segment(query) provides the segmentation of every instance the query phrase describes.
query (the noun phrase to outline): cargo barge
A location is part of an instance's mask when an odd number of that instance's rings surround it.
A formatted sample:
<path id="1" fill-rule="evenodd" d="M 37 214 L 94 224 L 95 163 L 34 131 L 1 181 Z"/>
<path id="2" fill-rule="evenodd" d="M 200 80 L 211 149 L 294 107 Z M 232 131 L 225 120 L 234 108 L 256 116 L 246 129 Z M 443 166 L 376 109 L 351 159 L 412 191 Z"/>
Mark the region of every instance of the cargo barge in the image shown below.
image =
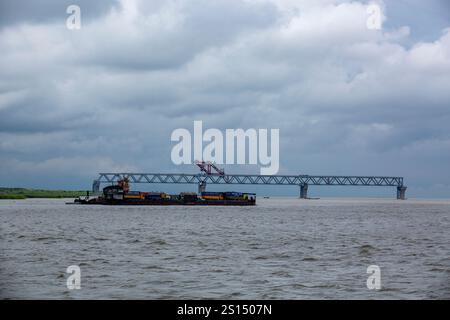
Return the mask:
<path id="1" fill-rule="evenodd" d="M 169 194 L 162 192 L 151 192 L 129 191 L 128 180 L 120 180 L 117 185 L 108 186 L 104 188 L 101 196 L 90 198 L 88 195 L 84 198 L 79 197 L 69 204 L 96 205 L 156 205 L 160 206 L 167 205 L 204 205 L 209 206 L 213 205 L 226 206 L 250 206 L 256 204 L 256 194 L 252 193 L 230 192 L 202 192 L 199 194 L 195 193 L 185 192 L 178 194 Z"/>

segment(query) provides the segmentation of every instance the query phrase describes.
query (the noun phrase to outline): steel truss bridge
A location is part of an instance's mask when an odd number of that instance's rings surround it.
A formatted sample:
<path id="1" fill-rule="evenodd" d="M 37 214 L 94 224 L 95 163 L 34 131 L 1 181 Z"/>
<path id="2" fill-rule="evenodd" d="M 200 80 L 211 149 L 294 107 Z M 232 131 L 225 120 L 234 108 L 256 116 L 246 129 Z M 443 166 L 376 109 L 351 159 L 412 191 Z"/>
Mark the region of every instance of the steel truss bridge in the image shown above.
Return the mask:
<path id="1" fill-rule="evenodd" d="M 171 173 L 166 174 L 162 173 L 100 173 L 98 177 L 93 183 L 93 192 L 99 192 L 101 183 L 105 183 L 112 184 L 124 178 L 128 178 L 130 183 L 151 183 L 174 184 L 197 184 L 199 192 L 206 191 L 206 184 L 263 185 L 288 185 L 300 187 L 300 198 L 307 199 L 308 186 L 312 185 L 317 186 L 366 186 L 397 187 L 397 199 L 403 199 L 404 201 L 407 187 L 403 185 L 403 177 L 367 176 L 327 176 L 305 175 L 253 175 L 231 174 L 193 174 Z"/>

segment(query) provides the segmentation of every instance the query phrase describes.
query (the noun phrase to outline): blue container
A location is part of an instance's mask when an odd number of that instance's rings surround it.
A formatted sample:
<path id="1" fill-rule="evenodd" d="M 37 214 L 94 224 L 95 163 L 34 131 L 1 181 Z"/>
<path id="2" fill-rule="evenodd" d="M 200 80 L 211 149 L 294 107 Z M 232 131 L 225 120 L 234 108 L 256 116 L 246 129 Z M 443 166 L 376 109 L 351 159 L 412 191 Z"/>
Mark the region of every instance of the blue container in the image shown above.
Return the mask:
<path id="1" fill-rule="evenodd" d="M 202 192 L 201 195 L 204 196 L 219 196 L 223 194 L 222 192 Z"/>
<path id="2" fill-rule="evenodd" d="M 161 194 L 159 193 L 150 193 L 146 195 L 145 198 L 148 199 L 153 200 L 157 199 L 161 199 Z"/>
<path id="3" fill-rule="evenodd" d="M 225 192 L 225 194 L 226 196 L 239 197 L 243 195 L 243 193 L 239 192 Z"/>

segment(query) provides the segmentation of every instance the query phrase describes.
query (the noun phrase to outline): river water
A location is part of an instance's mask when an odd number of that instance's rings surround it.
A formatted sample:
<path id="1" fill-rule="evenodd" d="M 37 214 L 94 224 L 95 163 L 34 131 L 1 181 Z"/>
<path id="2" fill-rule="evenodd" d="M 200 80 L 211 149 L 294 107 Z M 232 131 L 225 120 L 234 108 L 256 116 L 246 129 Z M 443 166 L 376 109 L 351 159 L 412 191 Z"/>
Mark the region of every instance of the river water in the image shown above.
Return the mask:
<path id="1" fill-rule="evenodd" d="M 290 198 L 257 199 L 256 207 L 159 207 L 155 206 L 125 207 L 85 206 L 65 205 L 65 200 L 32 199 L 31 200 L 0 200 L 0 298 L 79 299 L 174 299 L 181 298 L 250 299 L 450 299 L 450 200 L 325 199 L 317 200 L 302 200 Z M 80 266 L 81 273 L 81 290 L 69 290 L 65 284 L 69 275 L 65 270 L 72 265 Z M 369 290 L 367 286 L 368 265 L 377 265 L 380 269 L 381 290 Z"/>

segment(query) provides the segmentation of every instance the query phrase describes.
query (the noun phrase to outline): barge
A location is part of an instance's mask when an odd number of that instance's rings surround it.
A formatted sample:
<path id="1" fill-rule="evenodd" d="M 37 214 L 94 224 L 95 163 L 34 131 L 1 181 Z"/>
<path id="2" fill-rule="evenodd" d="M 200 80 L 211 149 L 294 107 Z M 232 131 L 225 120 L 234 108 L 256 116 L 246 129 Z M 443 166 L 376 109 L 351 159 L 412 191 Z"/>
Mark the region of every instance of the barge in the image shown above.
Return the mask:
<path id="1" fill-rule="evenodd" d="M 104 188 L 101 196 L 90 198 L 88 194 L 85 198 L 79 197 L 69 204 L 94 205 L 156 205 L 160 206 L 167 205 L 192 205 L 209 206 L 213 205 L 226 206 L 250 206 L 256 204 L 256 193 L 228 192 L 201 192 L 200 194 L 187 192 L 183 192 L 179 194 L 169 194 L 162 192 L 150 192 L 130 191 L 127 179 L 118 181 L 117 185 L 108 186 Z"/>

